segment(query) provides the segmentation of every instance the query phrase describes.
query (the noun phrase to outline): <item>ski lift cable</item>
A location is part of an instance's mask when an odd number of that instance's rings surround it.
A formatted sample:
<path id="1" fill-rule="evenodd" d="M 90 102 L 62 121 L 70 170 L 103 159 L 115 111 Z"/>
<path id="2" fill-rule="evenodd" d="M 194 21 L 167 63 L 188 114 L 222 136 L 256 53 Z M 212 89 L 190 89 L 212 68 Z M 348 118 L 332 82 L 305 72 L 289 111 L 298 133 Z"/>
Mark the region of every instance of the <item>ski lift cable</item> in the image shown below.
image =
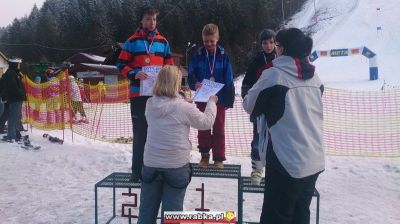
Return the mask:
<path id="1" fill-rule="evenodd" d="M 167 12 L 161 19 L 156 22 L 160 23 L 169 16 L 172 12 L 176 10 L 177 7 L 179 7 L 182 1 L 182 0 L 178 2 L 175 6 L 175 7 L 168 11 Z"/>
<path id="2" fill-rule="evenodd" d="M 314 2 L 314 15 L 316 16 L 317 13 L 316 8 L 316 4 L 315 0 L 314 0 L 313 4 Z"/>
<path id="3" fill-rule="evenodd" d="M 0 45 L 9 46 L 32 46 L 49 49 L 53 50 L 68 51 L 81 51 L 95 49 L 107 46 L 111 46 L 108 44 L 101 44 L 96 46 L 85 48 L 64 48 L 52 47 L 40 44 L 34 43 L 8 43 L 0 42 Z"/>

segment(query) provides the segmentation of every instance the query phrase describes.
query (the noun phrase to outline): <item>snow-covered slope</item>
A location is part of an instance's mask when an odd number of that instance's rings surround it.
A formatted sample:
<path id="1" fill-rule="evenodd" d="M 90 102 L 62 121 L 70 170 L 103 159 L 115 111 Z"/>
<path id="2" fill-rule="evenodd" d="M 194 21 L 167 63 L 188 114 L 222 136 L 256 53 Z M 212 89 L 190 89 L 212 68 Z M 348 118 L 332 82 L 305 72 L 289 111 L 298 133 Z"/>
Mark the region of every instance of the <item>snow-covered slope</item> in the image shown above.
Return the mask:
<path id="1" fill-rule="evenodd" d="M 292 21 L 287 26 L 292 27 L 305 28 L 313 31 L 314 49 L 320 50 L 324 50 L 344 48 L 352 48 L 365 46 L 378 54 L 379 80 L 375 81 L 369 81 L 368 60 L 362 56 L 356 56 L 329 58 L 320 58 L 314 63 L 321 78 L 327 86 L 338 88 L 354 89 L 361 90 L 377 90 L 381 88 L 384 81 L 389 84 L 394 85 L 400 85 L 400 73 L 396 66 L 397 62 L 400 57 L 400 26 L 398 21 L 400 21 L 400 2 L 397 0 L 337 0 L 311 0 L 305 5 L 305 9 L 294 16 Z M 376 29 L 381 26 L 381 30 Z"/>

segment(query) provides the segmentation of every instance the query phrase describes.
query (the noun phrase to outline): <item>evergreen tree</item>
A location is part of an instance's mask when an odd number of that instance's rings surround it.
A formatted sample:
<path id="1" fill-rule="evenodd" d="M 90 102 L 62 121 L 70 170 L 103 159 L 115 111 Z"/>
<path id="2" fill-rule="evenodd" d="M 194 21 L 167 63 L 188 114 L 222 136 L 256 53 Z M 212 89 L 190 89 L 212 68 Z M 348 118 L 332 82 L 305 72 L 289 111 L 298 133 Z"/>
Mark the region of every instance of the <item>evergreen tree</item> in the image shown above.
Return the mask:
<path id="1" fill-rule="evenodd" d="M 116 42 L 124 42 L 135 30 L 140 25 L 139 10 L 146 6 L 152 5 L 160 10 L 160 14 L 158 18 L 158 27 L 161 33 L 166 36 L 172 47 L 173 52 L 185 54 L 188 41 L 202 46 L 201 31 L 204 25 L 208 23 L 214 23 L 219 26 L 221 37 L 220 41 L 230 55 L 234 66 L 235 73 L 243 72 L 246 68 L 248 61 L 257 48 L 256 41 L 257 35 L 263 28 L 279 29 L 287 19 L 301 8 L 305 0 L 168 0 L 46 0 L 39 10 L 35 4 L 29 16 L 14 20 L 12 24 L 5 28 L 0 28 L 0 50 L 4 51 L 9 55 L 18 55 L 29 61 L 35 62 L 44 61 L 60 62 L 81 50 L 59 50 L 63 49 L 79 49 L 102 45 L 105 46 L 86 50 L 86 52 L 98 54 L 106 54 Z"/>

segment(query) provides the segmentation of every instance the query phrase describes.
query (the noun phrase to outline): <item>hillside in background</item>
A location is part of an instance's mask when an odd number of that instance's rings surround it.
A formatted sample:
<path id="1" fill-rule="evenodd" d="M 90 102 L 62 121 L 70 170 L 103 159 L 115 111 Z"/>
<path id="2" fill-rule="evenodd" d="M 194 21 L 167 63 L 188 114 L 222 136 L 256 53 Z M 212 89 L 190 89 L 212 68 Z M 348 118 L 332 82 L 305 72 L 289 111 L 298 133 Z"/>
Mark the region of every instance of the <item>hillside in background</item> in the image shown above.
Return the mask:
<path id="1" fill-rule="evenodd" d="M 341 88 L 363 90 L 379 90 L 385 81 L 386 84 L 400 86 L 399 70 L 396 66 L 400 57 L 400 27 L 398 23 L 400 19 L 400 5 L 398 0 L 314 0 L 309 0 L 305 5 L 303 10 L 294 16 L 287 26 L 292 26 L 302 28 L 308 30 L 313 34 L 314 44 L 314 49 L 319 50 L 323 50 L 347 48 L 352 48 L 366 46 L 378 55 L 379 80 L 373 81 L 369 81 L 369 73 L 368 60 L 362 56 L 356 56 L 329 58 L 320 58 L 314 63 L 321 78 L 325 84 L 332 87 Z M 376 29 L 380 26 L 380 30 Z"/>
<path id="2" fill-rule="evenodd" d="M 145 1 L 133 0 L 47 0 L 40 9 L 35 6 L 27 17 L 15 20 L 7 29 L 6 34 L 0 38 L 0 51 L 4 51 L 9 55 L 15 55 L 24 58 L 26 62 L 35 62 L 42 61 L 59 62 L 79 51 L 103 55 L 110 51 L 110 47 L 117 42 L 124 42 L 135 30 L 139 25 L 139 13 L 141 8 L 146 5 L 152 5 L 159 9 L 158 28 L 171 44 L 172 50 L 176 53 L 185 54 L 188 41 L 201 46 L 201 31 L 203 26 L 208 23 L 215 23 L 219 26 L 221 35 L 221 42 L 230 54 L 236 72 L 243 71 L 256 47 L 254 43 L 259 31 L 264 28 L 278 29 L 284 19 L 288 18 L 300 9 L 305 0 L 254 0 L 250 1 L 230 0 L 149 0 Z M 43 46 L 29 45 L 33 43 L 39 44 Z M 77 50 L 64 50 L 66 49 L 79 49 Z"/>

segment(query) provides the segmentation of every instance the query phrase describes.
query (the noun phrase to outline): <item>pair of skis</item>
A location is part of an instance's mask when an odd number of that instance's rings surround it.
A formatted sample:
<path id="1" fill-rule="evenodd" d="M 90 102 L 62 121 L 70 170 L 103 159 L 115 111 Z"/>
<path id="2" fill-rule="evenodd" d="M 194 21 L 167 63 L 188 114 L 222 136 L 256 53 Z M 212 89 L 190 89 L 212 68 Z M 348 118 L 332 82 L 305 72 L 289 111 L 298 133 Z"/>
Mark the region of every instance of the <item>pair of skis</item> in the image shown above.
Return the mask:
<path id="1" fill-rule="evenodd" d="M 42 146 L 32 144 L 32 143 L 29 138 L 29 135 L 24 135 L 26 136 L 22 136 L 20 141 L 15 141 L 17 143 L 21 146 L 19 147 L 26 150 L 31 150 L 31 149 L 35 150 L 39 150 L 41 147 Z M 63 140 L 59 138 L 52 136 L 46 133 L 44 135 L 43 133 L 43 138 L 47 138 L 50 142 L 54 143 L 63 144 Z M 2 140 L 3 142 L 14 143 L 14 141 L 7 139 L 4 135 L 4 137 Z"/>
<path id="2" fill-rule="evenodd" d="M 33 145 L 30 140 L 29 137 L 29 135 L 26 135 L 22 137 L 22 143 L 18 143 L 23 145 L 20 146 L 20 147 L 27 150 L 33 149 L 34 150 L 38 150 L 42 147 L 38 145 Z M 54 137 L 48 134 L 43 134 L 43 137 L 48 139 L 49 141 L 54 143 L 63 144 L 63 140 L 56 137 Z"/>
<path id="3" fill-rule="evenodd" d="M 29 135 L 24 135 L 26 136 L 23 136 L 22 141 L 23 145 L 20 147 L 27 150 L 33 149 L 34 150 L 38 150 L 42 147 L 38 145 L 33 145 L 30 140 L 29 137 Z"/>
<path id="4" fill-rule="evenodd" d="M 30 140 L 29 137 L 29 135 L 26 135 L 21 137 L 21 140 L 15 142 L 20 145 L 20 148 L 27 150 L 33 149 L 34 150 L 38 150 L 42 147 L 38 145 L 33 145 Z M 14 143 L 14 141 L 12 140 L 7 139 L 7 138 L 5 135 L 2 140 L 3 142 Z"/>

